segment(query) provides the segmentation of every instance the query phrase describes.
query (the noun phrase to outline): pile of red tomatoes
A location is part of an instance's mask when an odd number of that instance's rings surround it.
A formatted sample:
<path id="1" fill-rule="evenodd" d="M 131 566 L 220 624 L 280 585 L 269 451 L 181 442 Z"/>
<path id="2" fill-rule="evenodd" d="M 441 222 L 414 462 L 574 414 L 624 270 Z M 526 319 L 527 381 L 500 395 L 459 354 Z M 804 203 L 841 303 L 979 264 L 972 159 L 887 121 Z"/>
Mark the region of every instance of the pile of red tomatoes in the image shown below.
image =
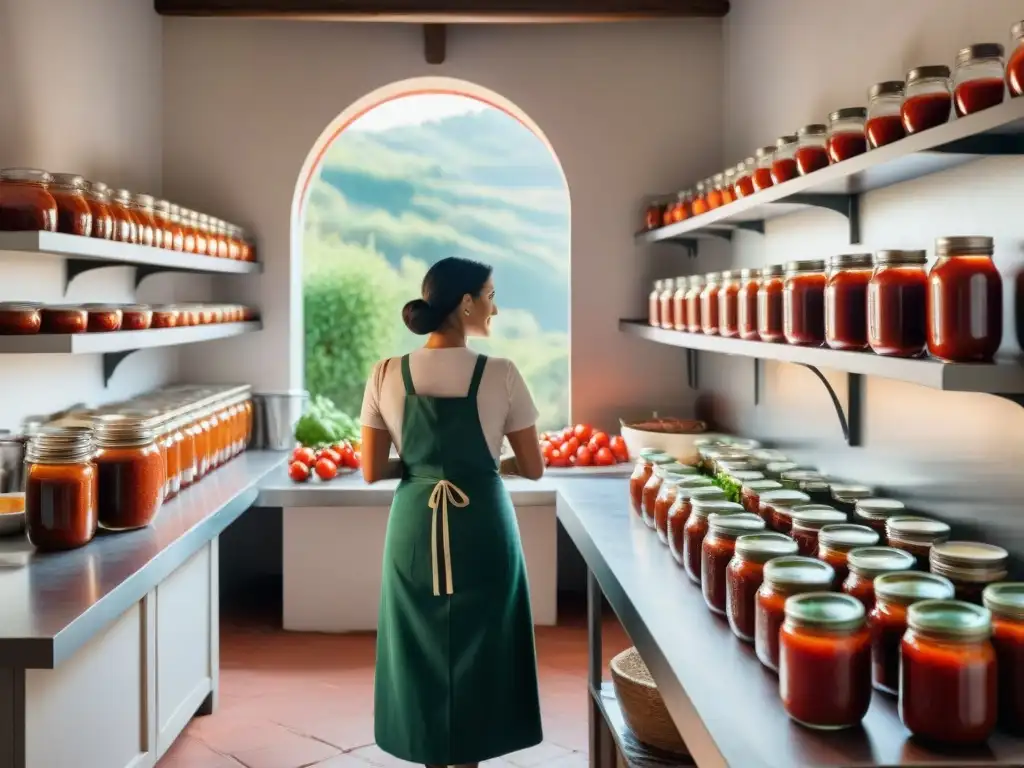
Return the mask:
<path id="1" fill-rule="evenodd" d="M 556 468 L 599 466 L 610 466 L 629 461 L 629 454 L 622 436 L 611 436 L 586 424 L 578 424 L 559 431 L 541 433 L 540 444 L 546 466 Z"/>
<path id="2" fill-rule="evenodd" d="M 321 481 L 328 481 L 337 476 L 340 471 L 360 469 L 361 463 L 360 454 L 348 441 L 333 445 L 321 447 L 316 449 L 301 445 L 295 448 L 288 470 L 289 477 L 296 482 L 306 482 L 314 473 Z"/>

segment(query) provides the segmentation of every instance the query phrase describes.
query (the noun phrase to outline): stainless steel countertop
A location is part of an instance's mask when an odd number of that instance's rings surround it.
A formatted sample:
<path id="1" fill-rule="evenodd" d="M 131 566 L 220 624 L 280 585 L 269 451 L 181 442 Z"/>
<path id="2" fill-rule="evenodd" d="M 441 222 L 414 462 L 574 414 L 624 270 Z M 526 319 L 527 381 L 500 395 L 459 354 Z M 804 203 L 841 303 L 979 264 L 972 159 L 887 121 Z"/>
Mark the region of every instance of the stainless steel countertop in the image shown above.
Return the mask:
<path id="1" fill-rule="evenodd" d="M 249 452 L 239 456 L 166 504 L 151 526 L 137 531 L 99 536 L 87 546 L 73 551 L 47 554 L 37 553 L 24 537 L 0 539 L 0 666 L 53 669 L 140 599 L 218 534 L 256 501 L 260 481 L 285 460 L 285 453 Z"/>

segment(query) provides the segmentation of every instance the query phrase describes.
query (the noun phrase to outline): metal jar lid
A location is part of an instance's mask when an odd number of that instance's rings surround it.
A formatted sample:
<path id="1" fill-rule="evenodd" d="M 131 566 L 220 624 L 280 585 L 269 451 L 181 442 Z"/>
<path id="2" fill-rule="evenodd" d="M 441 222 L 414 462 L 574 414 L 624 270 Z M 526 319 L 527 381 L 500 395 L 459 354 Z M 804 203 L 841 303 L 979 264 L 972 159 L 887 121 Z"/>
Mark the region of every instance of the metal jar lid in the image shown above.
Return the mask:
<path id="1" fill-rule="evenodd" d="M 653 461 L 655 474 L 663 477 L 669 474 L 678 475 L 690 475 L 697 474 L 697 469 L 673 460 L 669 462 Z"/>
<path id="2" fill-rule="evenodd" d="M 823 136 L 827 134 L 828 130 L 828 126 L 823 124 L 808 124 L 799 128 L 797 132 L 798 137 L 813 136 Z"/>
<path id="3" fill-rule="evenodd" d="M 689 277 L 689 282 L 692 287 L 698 288 L 702 287 L 705 283 L 704 277 L 699 275 Z"/>
<path id="4" fill-rule="evenodd" d="M 916 82 L 927 79 L 948 79 L 951 73 L 950 68 L 945 65 L 926 65 L 912 69 L 907 73 L 906 80 L 908 86 Z"/>
<path id="5" fill-rule="evenodd" d="M 122 188 L 115 191 L 113 197 L 118 202 L 124 204 L 130 204 L 133 198 L 132 191 Z"/>
<path id="6" fill-rule="evenodd" d="M 1010 34 L 1012 39 L 1016 40 L 1017 39 L 1024 38 L 1024 21 L 1017 21 L 1011 28 Z"/>
<path id="7" fill-rule="evenodd" d="M 784 266 L 781 264 L 770 264 L 762 268 L 761 273 L 762 277 L 776 276 L 780 276 L 784 274 Z"/>
<path id="8" fill-rule="evenodd" d="M 884 498 L 867 498 L 856 501 L 854 508 L 854 512 L 857 517 L 867 520 L 885 520 L 890 517 L 902 514 L 906 508 L 904 503 L 896 499 Z"/>
<path id="9" fill-rule="evenodd" d="M 931 545 L 948 540 L 951 530 L 949 525 L 941 521 L 923 517 L 904 515 L 897 515 L 886 519 L 886 530 L 887 538 L 892 542 L 898 542 L 908 544 Z"/>
<path id="10" fill-rule="evenodd" d="M 819 588 L 827 589 L 831 585 L 834 578 L 834 570 L 831 565 L 815 558 L 799 556 L 784 556 L 768 561 L 764 568 L 764 581 L 769 587 L 787 590 L 799 589 L 803 591 L 815 590 Z"/>
<path id="11" fill-rule="evenodd" d="M 703 486 L 680 486 L 678 493 L 681 498 L 691 500 L 691 505 L 695 502 L 700 503 L 714 501 L 727 501 L 725 492 L 719 487 L 714 485 L 705 485 Z"/>
<path id="12" fill-rule="evenodd" d="M 94 452 L 92 430 L 85 428 L 59 427 L 42 428 L 32 436 L 26 447 L 26 462 L 45 464 L 69 464 L 82 463 L 91 459 Z"/>
<path id="13" fill-rule="evenodd" d="M 728 470 L 724 472 L 729 478 L 742 485 L 746 483 L 759 481 L 764 479 L 764 475 L 761 471 L 747 470 Z"/>
<path id="14" fill-rule="evenodd" d="M 154 209 L 169 217 L 171 213 L 171 204 L 169 201 L 160 199 L 154 202 Z"/>
<path id="15" fill-rule="evenodd" d="M 956 66 L 960 67 L 970 63 L 975 60 L 990 59 L 1000 59 L 1004 56 L 1005 50 L 1003 45 L 998 43 L 979 43 L 960 49 L 956 56 Z"/>
<path id="16" fill-rule="evenodd" d="M 699 517 L 707 517 L 712 514 L 725 515 L 745 513 L 744 509 L 740 504 L 728 501 L 721 498 L 704 498 L 691 496 L 691 513 Z"/>
<path id="17" fill-rule="evenodd" d="M 724 174 L 720 172 L 713 175 L 712 179 L 715 184 L 719 186 L 723 183 L 724 179 Z"/>
<path id="18" fill-rule="evenodd" d="M 958 600 L 923 600 L 910 606 L 907 613 L 907 623 L 910 630 L 930 638 L 965 641 L 984 641 L 991 635 L 991 613 L 989 609 Z"/>
<path id="19" fill-rule="evenodd" d="M 835 122 L 850 119 L 865 119 L 867 116 L 867 109 L 864 107 L 849 107 L 839 109 L 830 113 L 829 118 L 830 122 Z"/>
<path id="20" fill-rule="evenodd" d="M 832 498 L 841 503 L 854 503 L 859 500 L 872 497 L 874 490 L 869 486 L 857 484 L 850 484 L 834 483 L 830 485 L 830 491 Z"/>
<path id="21" fill-rule="evenodd" d="M 755 155 L 757 159 L 761 159 L 766 158 L 772 156 L 775 150 L 775 146 L 774 145 L 770 146 L 765 146 L 755 149 Z"/>
<path id="22" fill-rule="evenodd" d="M 717 283 L 720 279 L 720 273 L 716 272 L 710 272 L 705 275 L 705 281 L 710 284 Z"/>
<path id="23" fill-rule="evenodd" d="M 1019 621 L 1024 619 L 1024 583 L 1018 582 L 1003 582 L 995 584 L 991 584 L 983 590 L 982 599 L 983 605 L 991 611 L 993 615 Z"/>
<path id="24" fill-rule="evenodd" d="M 19 313 L 28 312 L 37 312 L 45 308 L 41 304 L 29 302 L 0 302 L 0 312 L 15 312 Z"/>
<path id="25" fill-rule="evenodd" d="M 86 181 L 88 188 L 93 192 L 100 195 L 110 195 L 110 186 L 105 183 L 97 181 Z"/>
<path id="26" fill-rule="evenodd" d="M 924 265 L 927 261 L 927 255 L 925 250 L 899 250 L 891 249 L 889 250 L 881 250 L 876 252 L 874 259 L 876 265 Z"/>
<path id="27" fill-rule="evenodd" d="M 827 632 L 852 632 L 860 629 L 865 625 L 866 613 L 863 604 L 857 599 L 845 594 L 830 592 L 810 592 L 794 596 L 786 600 L 784 609 L 786 625 L 797 627 L 804 627 Z"/>
<path id="28" fill-rule="evenodd" d="M 935 244 L 936 256 L 940 257 L 957 256 L 992 256 L 994 249 L 994 242 L 992 237 L 984 236 L 957 236 L 937 238 Z"/>
<path id="29" fill-rule="evenodd" d="M 882 574 L 876 577 L 873 583 L 876 600 L 906 606 L 918 601 L 935 599 L 944 600 L 952 599 L 955 593 L 954 585 L 947 578 L 935 574 L 909 571 Z"/>
<path id="30" fill-rule="evenodd" d="M 741 490 L 760 494 L 760 493 L 778 490 L 782 489 L 782 484 L 774 480 L 765 479 L 761 480 L 755 480 L 742 483 Z"/>
<path id="31" fill-rule="evenodd" d="M 735 545 L 735 552 L 740 558 L 753 562 L 765 563 L 776 558 L 795 556 L 798 550 L 798 543 L 790 537 L 780 533 L 769 532 L 746 534 L 737 537 Z"/>
<path id="32" fill-rule="evenodd" d="M 811 499 L 807 494 L 800 491 L 784 488 L 779 490 L 765 492 L 760 494 L 760 503 L 769 505 L 773 507 L 790 508 L 808 503 Z"/>
<path id="33" fill-rule="evenodd" d="M 721 272 L 721 277 L 723 281 L 729 281 L 738 278 L 739 276 L 738 272 L 735 272 L 731 270 L 726 270 Z"/>
<path id="34" fill-rule="evenodd" d="M 123 447 L 142 446 L 152 443 L 155 438 L 155 433 L 152 420 L 140 414 L 103 414 L 92 418 L 95 440 L 98 447 Z"/>
<path id="35" fill-rule="evenodd" d="M 962 541 L 948 541 L 934 544 L 929 551 L 929 562 L 931 571 L 948 577 L 952 580 L 977 583 L 986 583 L 1005 579 L 1008 551 L 998 546 L 978 542 Z"/>
<path id="36" fill-rule="evenodd" d="M 44 170 L 29 168 L 19 168 L 17 167 L 0 169 L 0 180 L 16 182 L 23 182 L 41 184 L 48 184 L 52 182 L 52 176 Z"/>
<path id="37" fill-rule="evenodd" d="M 744 453 L 743 458 L 721 458 L 715 459 L 717 469 L 722 472 L 747 471 L 753 471 L 757 464 L 750 461 Z"/>
<path id="38" fill-rule="evenodd" d="M 720 487 L 714 485 L 710 478 L 702 476 L 689 476 L 672 481 L 665 480 L 675 484 L 677 496 L 684 499 L 691 499 L 695 495 L 707 498 L 719 498 L 726 499 L 725 494 Z M 714 494 L 702 493 L 711 490 L 721 492 L 720 495 Z"/>
<path id="39" fill-rule="evenodd" d="M 133 199 L 136 204 L 145 209 L 150 209 L 154 207 L 155 202 L 155 198 L 151 195 L 140 193 L 134 195 Z"/>
<path id="40" fill-rule="evenodd" d="M 875 546 L 858 548 L 850 551 L 847 557 L 847 563 L 849 570 L 859 576 L 872 579 L 885 573 L 911 570 L 917 561 L 912 554 L 896 548 Z"/>
<path id="41" fill-rule="evenodd" d="M 776 141 L 776 149 L 781 149 L 798 142 L 798 136 L 794 134 L 790 135 L 784 135 L 779 137 Z"/>
<path id="42" fill-rule="evenodd" d="M 866 526 L 846 523 L 823 526 L 819 532 L 819 543 L 829 549 L 841 552 L 847 552 L 853 549 L 877 545 L 880 537 L 877 532 Z"/>
<path id="43" fill-rule="evenodd" d="M 904 81 L 884 81 L 875 84 L 870 87 L 868 94 L 872 100 L 881 96 L 902 96 L 904 91 Z"/>
<path id="44" fill-rule="evenodd" d="M 765 530 L 765 521 L 756 515 L 744 512 L 739 513 L 723 514 L 716 512 L 708 516 L 708 530 L 716 535 L 728 538 L 736 538 L 743 535 L 761 532 Z"/>
<path id="45" fill-rule="evenodd" d="M 834 269 L 869 268 L 873 266 L 873 254 L 869 253 L 853 253 L 849 254 L 839 254 L 832 257 L 828 261 L 828 266 Z"/>
<path id="46" fill-rule="evenodd" d="M 62 188 L 83 191 L 86 187 L 86 181 L 81 175 L 70 173 L 52 173 L 53 184 Z"/>
<path id="47" fill-rule="evenodd" d="M 826 505 L 810 504 L 796 506 L 791 509 L 792 524 L 794 529 L 813 530 L 819 530 L 828 525 L 844 524 L 847 519 L 847 514 Z"/>
<path id="48" fill-rule="evenodd" d="M 740 270 L 740 278 L 745 280 L 752 279 L 756 279 L 760 277 L 761 273 L 761 269 L 753 269 L 745 268 Z"/>
<path id="49" fill-rule="evenodd" d="M 785 267 L 786 273 L 824 272 L 825 268 L 825 264 L 824 260 L 818 259 L 810 260 L 797 260 L 786 262 Z"/>

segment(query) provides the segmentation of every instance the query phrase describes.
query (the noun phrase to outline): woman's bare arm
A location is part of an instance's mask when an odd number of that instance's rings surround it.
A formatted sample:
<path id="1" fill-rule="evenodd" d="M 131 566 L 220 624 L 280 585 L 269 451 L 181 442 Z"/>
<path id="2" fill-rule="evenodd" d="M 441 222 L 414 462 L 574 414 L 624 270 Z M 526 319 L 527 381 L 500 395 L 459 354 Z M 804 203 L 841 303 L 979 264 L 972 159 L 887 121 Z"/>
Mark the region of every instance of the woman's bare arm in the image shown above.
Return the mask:
<path id="1" fill-rule="evenodd" d="M 361 463 L 363 478 L 369 484 L 375 483 L 382 480 L 402 478 L 402 463 L 400 459 L 391 459 L 390 454 L 392 443 L 391 437 L 388 431 L 365 426 L 361 430 L 362 441 L 361 452 Z"/>
<path id="2" fill-rule="evenodd" d="M 538 480 L 544 475 L 544 462 L 539 443 L 537 430 L 535 425 L 509 434 L 507 438 L 514 454 L 514 463 L 510 466 L 509 459 L 502 459 L 502 470 L 516 474 L 527 479 Z"/>

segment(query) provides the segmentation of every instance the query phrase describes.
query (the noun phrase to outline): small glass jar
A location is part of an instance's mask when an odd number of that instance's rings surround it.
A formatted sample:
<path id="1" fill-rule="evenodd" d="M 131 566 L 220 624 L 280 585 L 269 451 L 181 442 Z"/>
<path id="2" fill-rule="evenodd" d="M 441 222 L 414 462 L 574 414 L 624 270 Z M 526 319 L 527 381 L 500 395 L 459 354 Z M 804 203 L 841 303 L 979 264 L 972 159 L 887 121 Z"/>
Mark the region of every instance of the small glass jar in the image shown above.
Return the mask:
<path id="1" fill-rule="evenodd" d="M 956 114 L 959 118 L 1003 103 L 1005 87 L 1004 48 L 1000 43 L 984 43 L 969 46 L 960 50 L 957 55 L 955 69 L 953 75 L 953 103 Z"/>
<path id="2" fill-rule="evenodd" d="M 659 312 L 658 317 L 660 327 L 667 330 L 673 329 L 674 325 L 674 318 L 672 313 L 673 305 L 673 297 L 675 293 L 675 280 L 671 278 L 662 280 L 662 288 L 659 297 Z"/>
<path id="3" fill-rule="evenodd" d="M 846 523 L 848 517 L 844 512 L 825 505 L 815 504 L 806 504 L 792 507 L 791 512 L 791 529 L 790 534 L 797 543 L 799 554 L 808 557 L 817 557 L 819 543 L 818 539 L 819 531 L 826 526 Z"/>
<path id="4" fill-rule="evenodd" d="M 121 329 L 123 318 L 122 310 L 117 305 L 95 304 L 86 304 L 82 307 L 88 311 L 88 333 L 102 333 L 118 331 Z"/>
<path id="5" fill-rule="evenodd" d="M 984 543 L 964 541 L 948 541 L 932 545 L 929 555 L 930 572 L 947 577 L 954 585 L 956 592 L 956 599 L 980 605 L 984 588 L 990 584 L 1002 581 L 1007 577 L 1008 552 L 1001 547 Z"/>
<path id="6" fill-rule="evenodd" d="M 867 109 L 863 107 L 850 107 L 837 110 L 830 114 L 827 144 L 829 162 L 835 164 L 867 152 L 867 140 L 865 135 L 867 115 Z"/>
<path id="7" fill-rule="evenodd" d="M 943 237 L 936 241 L 936 261 L 928 275 L 927 310 L 927 344 L 930 355 L 949 362 L 991 362 L 1000 346 L 1003 332 L 1003 288 L 1001 276 L 993 261 L 994 247 L 992 237 Z"/>
<path id="8" fill-rule="evenodd" d="M 829 166 L 829 159 L 826 147 L 828 135 L 828 126 L 821 124 L 809 124 L 800 128 L 797 133 L 798 141 L 794 156 L 797 172 L 802 176 Z"/>
<path id="9" fill-rule="evenodd" d="M 178 325 L 179 313 L 177 309 L 171 307 L 161 306 L 153 307 L 151 327 L 155 329 L 176 327 Z"/>
<path id="10" fill-rule="evenodd" d="M 848 574 L 847 558 L 850 551 L 856 549 L 876 546 L 879 541 L 879 534 L 868 526 L 844 523 L 824 526 L 819 530 L 818 537 L 819 544 L 817 555 L 818 559 L 829 564 L 833 570 L 834 576 L 833 588 L 839 591 Z"/>
<path id="11" fill-rule="evenodd" d="M 848 514 L 852 514 L 858 501 L 873 497 L 874 491 L 871 487 L 859 484 L 833 483 L 829 487 L 829 494 L 831 498 L 831 505 Z"/>
<path id="12" fill-rule="evenodd" d="M 673 322 L 672 329 L 678 331 L 687 331 L 686 302 L 686 297 L 689 285 L 689 279 L 686 277 L 676 277 L 675 282 L 676 288 L 673 294 L 671 311 Z"/>
<path id="13" fill-rule="evenodd" d="M 874 582 L 875 603 L 868 616 L 868 622 L 872 637 L 872 680 L 874 688 L 885 693 L 896 695 L 899 688 L 901 640 L 907 629 L 907 609 L 911 604 L 924 600 L 936 599 L 947 600 L 953 598 L 954 590 L 952 583 L 946 578 L 932 574 L 908 571 L 879 575 Z"/>
<path id="14" fill-rule="evenodd" d="M 771 479 L 781 480 L 782 475 L 787 472 L 802 469 L 804 465 L 788 460 L 769 461 L 765 466 L 764 471 L 767 477 Z"/>
<path id="15" fill-rule="evenodd" d="M 1011 27 L 1011 38 L 1014 44 L 1013 50 L 1008 60 L 1006 68 L 1006 80 L 1012 98 L 1024 95 L 1024 21 L 1019 21 Z"/>
<path id="16" fill-rule="evenodd" d="M 641 516 L 646 525 L 651 528 L 655 528 L 655 504 L 664 480 L 668 474 L 684 469 L 684 465 L 680 464 L 670 457 L 655 456 L 651 458 L 652 470 L 641 491 Z"/>
<path id="17" fill-rule="evenodd" d="M 783 323 L 785 340 L 790 344 L 808 346 L 821 346 L 825 339 L 824 299 L 825 287 L 827 281 L 824 261 L 820 260 L 790 261 L 786 265 L 783 295 Z"/>
<path id="18" fill-rule="evenodd" d="M 155 234 L 154 241 L 159 243 L 159 247 L 170 250 L 172 249 L 174 235 L 174 231 L 172 226 L 170 210 L 170 203 L 165 200 L 155 200 L 153 204 L 153 216 L 155 224 Z"/>
<path id="19" fill-rule="evenodd" d="M 783 556 L 768 561 L 763 567 L 763 581 L 756 595 L 754 640 L 756 655 L 763 665 L 776 672 L 779 666 L 779 635 L 785 617 L 784 606 L 788 599 L 798 594 L 828 590 L 834 579 L 834 572 L 828 564 L 816 559 L 797 556 Z"/>
<path id="20" fill-rule="evenodd" d="M 163 228 L 158 225 L 155 216 L 155 197 L 145 194 L 135 194 L 132 200 L 132 209 L 135 214 L 140 226 L 139 231 L 139 244 L 155 247 L 162 247 Z"/>
<path id="21" fill-rule="evenodd" d="M 169 233 L 170 239 L 165 241 L 164 247 L 179 252 L 183 252 L 185 244 L 185 229 L 181 214 L 181 208 L 179 205 L 170 203 L 168 215 L 170 226 Z"/>
<path id="22" fill-rule="evenodd" d="M 116 414 L 106 414 L 93 417 L 93 428 L 97 449 L 95 457 L 99 506 L 99 525 L 105 529 L 115 531 L 130 530 L 145 527 L 154 519 L 162 503 L 165 480 L 165 463 L 162 459 L 151 422 L 139 416 Z"/>
<path id="23" fill-rule="evenodd" d="M 778 481 L 765 479 L 744 482 L 741 487 L 740 502 L 744 507 L 747 512 L 760 515 L 760 494 L 763 493 L 782 489 L 782 485 Z"/>
<path id="24" fill-rule="evenodd" d="M 694 194 L 691 200 L 690 206 L 692 215 L 696 216 L 707 212 L 710 210 L 707 199 L 707 189 L 704 181 L 700 181 L 695 184 Z"/>
<path id="25" fill-rule="evenodd" d="M 758 321 L 758 294 L 760 287 L 760 281 L 761 271 L 757 269 L 741 269 L 739 280 L 739 290 L 737 296 L 737 310 L 738 334 L 741 339 L 748 340 L 759 340 L 757 325 Z"/>
<path id="26" fill-rule="evenodd" d="M 705 187 L 707 191 L 706 198 L 709 210 L 713 210 L 721 207 L 723 203 L 722 186 L 724 179 L 723 174 L 715 174 L 712 178 L 705 181 Z"/>
<path id="27" fill-rule="evenodd" d="M 917 569 L 928 570 L 930 549 L 935 544 L 947 541 L 950 535 L 950 526 L 944 522 L 923 517 L 903 515 L 889 517 L 886 521 L 886 537 L 889 546 L 908 552 L 915 557 Z"/>
<path id="28" fill-rule="evenodd" d="M 724 205 L 735 201 L 736 197 L 734 189 L 735 169 L 729 168 L 723 172 L 724 179 L 722 187 L 722 200 Z"/>
<path id="29" fill-rule="evenodd" d="M 661 327 L 660 298 L 664 288 L 664 280 L 655 280 L 652 290 L 648 297 L 648 322 L 651 327 Z"/>
<path id="30" fill-rule="evenodd" d="M 196 254 L 196 233 L 192 218 L 194 213 L 189 209 L 179 206 L 179 217 L 183 232 L 183 244 L 182 251 L 188 253 Z"/>
<path id="31" fill-rule="evenodd" d="M 50 174 L 42 170 L 26 168 L 5 168 L 0 171 L 0 231 L 57 231 L 57 222 L 58 214 L 56 202 L 48 187 L 53 180 Z"/>
<path id="32" fill-rule="evenodd" d="M 784 274 L 783 265 L 775 264 L 762 269 L 757 301 L 757 318 L 758 335 L 761 341 L 775 343 L 785 341 L 784 324 Z"/>
<path id="33" fill-rule="evenodd" d="M 158 425 L 155 421 L 153 426 L 158 433 L 158 446 L 165 465 L 164 500 L 170 500 L 180 492 L 181 484 L 181 466 L 180 441 L 175 438 L 175 425 L 172 419 L 164 417 Z"/>
<path id="34" fill-rule="evenodd" d="M 926 344 L 928 278 L 925 271 L 926 253 L 922 250 L 889 250 L 876 252 L 874 272 L 868 287 L 868 339 L 870 347 L 875 353 L 887 356 L 916 357 L 924 351 Z"/>
<path id="35" fill-rule="evenodd" d="M 811 500 L 809 496 L 803 492 L 783 487 L 779 490 L 762 492 L 759 497 L 759 509 L 758 513 L 765 521 L 769 528 L 778 532 L 788 534 L 792 526 L 791 514 L 793 507 L 808 504 Z"/>
<path id="36" fill-rule="evenodd" d="M 995 650 L 1000 681 L 998 687 L 999 704 L 998 709 L 998 721 L 1001 728 L 1009 733 L 1018 735 L 1024 732 L 1024 584 L 1016 581 L 988 586 L 983 593 L 983 604 L 991 612 L 993 629 L 991 641 Z"/>
<path id="37" fill-rule="evenodd" d="M 828 502 L 829 485 L 825 476 L 816 471 L 799 469 L 782 472 L 779 479 L 784 488 L 801 491 L 809 497 L 809 503 L 823 504 Z"/>
<path id="38" fill-rule="evenodd" d="M 873 273 L 873 257 L 870 253 L 841 254 L 832 258 L 824 295 L 825 339 L 830 348 L 843 350 L 862 350 L 867 348 L 867 289 Z"/>
<path id="39" fill-rule="evenodd" d="M 180 476 L 180 487 L 183 489 L 192 485 L 197 481 L 198 469 L 196 434 L 191 416 L 183 415 L 177 420 L 176 427 L 182 438 L 180 444 L 181 467 Z M 234 447 L 233 453 L 237 455 L 238 449 L 237 443 Z"/>
<path id="40" fill-rule="evenodd" d="M 702 333 L 701 295 L 705 284 L 703 276 L 693 276 L 689 278 L 685 299 L 685 330 L 691 333 Z"/>
<path id="41" fill-rule="evenodd" d="M 207 214 L 198 214 L 199 227 L 205 233 L 207 247 L 206 254 L 212 257 L 219 257 L 219 243 L 214 223 L 215 219 Z"/>
<path id="42" fill-rule="evenodd" d="M 751 173 L 751 179 L 753 188 L 755 192 L 764 190 L 774 185 L 774 180 L 772 174 L 772 166 L 775 149 L 775 145 L 758 148 L 755 152 L 755 163 Z"/>
<path id="43" fill-rule="evenodd" d="M 771 174 L 774 184 L 780 184 L 786 181 L 797 178 L 798 172 L 796 157 L 796 152 L 799 145 L 799 136 L 795 135 L 785 135 L 777 139 L 772 157 Z"/>
<path id="44" fill-rule="evenodd" d="M 719 313 L 720 273 L 708 273 L 705 277 L 705 284 L 701 292 L 700 298 L 701 330 L 705 335 L 717 335 L 719 331 Z"/>
<path id="45" fill-rule="evenodd" d="M 901 550 L 889 547 L 865 547 L 852 550 L 847 557 L 848 574 L 842 585 L 843 592 L 859 600 L 864 606 L 866 611 L 872 611 L 875 602 L 874 579 L 882 574 L 907 571 L 911 570 L 915 564 L 914 556 Z"/>
<path id="46" fill-rule="evenodd" d="M 114 237 L 114 219 L 110 202 L 110 191 L 108 186 L 101 182 L 87 182 L 84 194 L 91 213 L 92 221 L 90 236 L 94 238 L 110 240 Z"/>
<path id="47" fill-rule="evenodd" d="M 791 718 L 805 727 L 820 730 L 837 730 L 858 725 L 867 713 L 871 700 L 871 642 L 864 607 L 850 596 L 824 592 L 795 595 L 785 602 L 785 618 L 779 637 L 779 671 L 780 694 L 784 709 Z"/>
<path id="48" fill-rule="evenodd" d="M 687 475 L 671 473 L 666 473 L 663 479 L 654 504 L 654 526 L 660 541 L 668 545 L 668 519 L 669 511 L 675 503 L 683 486 L 688 489 L 700 487 L 711 487 L 712 481 L 708 478 L 697 475 Z"/>
<path id="49" fill-rule="evenodd" d="M 692 511 L 692 499 L 726 501 L 726 496 L 722 489 L 712 485 L 704 486 L 693 486 L 687 485 L 677 489 L 676 500 L 669 509 L 667 522 L 668 540 L 671 555 L 678 565 L 684 566 L 685 527 Z"/>
<path id="50" fill-rule="evenodd" d="M 762 584 L 764 564 L 775 558 L 796 555 L 796 545 L 793 540 L 782 534 L 768 532 L 742 535 L 736 539 L 733 557 L 729 562 L 726 574 L 726 614 L 733 633 L 740 639 L 749 643 L 754 643 L 755 629 L 756 595 Z"/>
<path id="51" fill-rule="evenodd" d="M 740 163 L 736 166 L 734 183 L 735 193 L 737 198 L 742 198 L 752 195 L 755 191 L 753 180 L 753 175 L 758 163 L 754 157 L 748 157 L 744 162 Z"/>
<path id="52" fill-rule="evenodd" d="M 147 305 L 137 304 L 121 305 L 122 318 L 121 329 L 126 331 L 131 330 L 145 330 L 149 329 L 152 323 L 153 310 Z"/>
<path id="53" fill-rule="evenodd" d="M 46 305 L 39 310 L 41 319 L 40 332 L 54 334 L 74 334 L 87 332 L 88 326 L 88 311 L 80 306 L 70 305 Z"/>
<path id="54" fill-rule="evenodd" d="M 59 173 L 52 175 L 52 181 L 49 186 L 49 191 L 57 205 L 57 232 L 85 237 L 91 236 L 93 227 L 92 214 L 86 195 L 86 182 L 82 175 Z"/>
<path id="55" fill-rule="evenodd" d="M 113 240 L 133 244 L 138 244 L 140 235 L 140 222 L 132 208 L 132 193 L 125 189 L 118 189 L 113 195 L 111 202 L 111 211 L 114 222 L 114 229 Z"/>
<path id="56" fill-rule="evenodd" d="M 857 501 L 854 508 L 854 520 L 857 524 L 869 526 L 879 535 L 881 541 L 885 542 L 887 533 L 886 524 L 888 519 L 894 516 L 905 515 L 906 505 L 899 500 L 887 498 L 868 498 Z"/>
<path id="57" fill-rule="evenodd" d="M 190 211 L 190 224 L 194 234 L 194 246 L 196 255 L 208 255 L 209 244 L 208 243 L 208 216 L 195 211 Z"/>
<path id="58" fill-rule="evenodd" d="M 955 745 L 979 744 L 985 741 L 994 729 L 997 718 L 997 672 L 995 651 L 991 643 L 992 619 L 989 609 L 956 600 L 925 600 L 912 604 L 907 611 L 908 631 L 904 634 L 901 645 L 899 711 L 902 722 L 913 735 L 933 743 Z"/>
<path id="59" fill-rule="evenodd" d="M 658 452 L 642 452 L 634 464 L 634 469 L 629 480 L 630 498 L 630 505 L 633 512 L 638 516 L 642 517 L 643 490 L 646 484 L 652 475 L 655 463 L 672 463 L 674 460 L 666 454 Z"/>
<path id="60" fill-rule="evenodd" d="M 901 109 L 904 93 L 904 81 L 885 81 L 873 85 L 869 90 L 869 104 L 865 126 L 865 133 L 869 147 L 874 149 L 894 142 L 905 137 L 906 133 L 901 119 Z"/>
<path id="61" fill-rule="evenodd" d="M 903 100 L 901 106 L 901 117 L 904 128 L 908 135 L 947 123 L 950 116 L 952 98 L 949 67 L 942 65 L 921 66 L 911 70 L 907 74 Z"/>
<path id="62" fill-rule="evenodd" d="M 39 333 L 41 328 L 41 313 L 42 308 L 39 304 L 24 302 L 0 302 L 0 335 L 29 335 Z"/>
<path id="63" fill-rule="evenodd" d="M 719 334 L 724 337 L 736 337 L 739 332 L 738 309 L 738 300 L 740 288 L 739 272 L 725 271 L 721 273 L 722 281 L 718 296 L 719 320 Z"/>
<path id="64" fill-rule="evenodd" d="M 724 516 L 743 513 L 743 506 L 726 500 L 691 497 L 691 512 L 685 524 L 683 534 L 683 565 L 688 577 L 695 583 L 701 583 L 702 547 L 704 539 L 708 532 L 708 517 L 712 514 Z"/>
<path id="65" fill-rule="evenodd" d="M 26 446 L 25 506 L 27 535 L 33 546 L 42 551 L 68 550 L 83 546 L 94 538 L 98 523 L 96 466 L 92 460 L 94 449 L 91 429 L 45 428 L 32 436 Z"/>
<path id="66" fill-rule="evenodd" d="M 765 522 L 756 515 L 741 512 L 732 514 L 710 513 L 707 521 L 708 531 L 702 542 L 701 549 L 700 581 L 705 603 L 712 612 L 726 616 L 728 586 L 727 581 L 727 571 L 735 552 L 737 537 L 764 532 Z"/>

